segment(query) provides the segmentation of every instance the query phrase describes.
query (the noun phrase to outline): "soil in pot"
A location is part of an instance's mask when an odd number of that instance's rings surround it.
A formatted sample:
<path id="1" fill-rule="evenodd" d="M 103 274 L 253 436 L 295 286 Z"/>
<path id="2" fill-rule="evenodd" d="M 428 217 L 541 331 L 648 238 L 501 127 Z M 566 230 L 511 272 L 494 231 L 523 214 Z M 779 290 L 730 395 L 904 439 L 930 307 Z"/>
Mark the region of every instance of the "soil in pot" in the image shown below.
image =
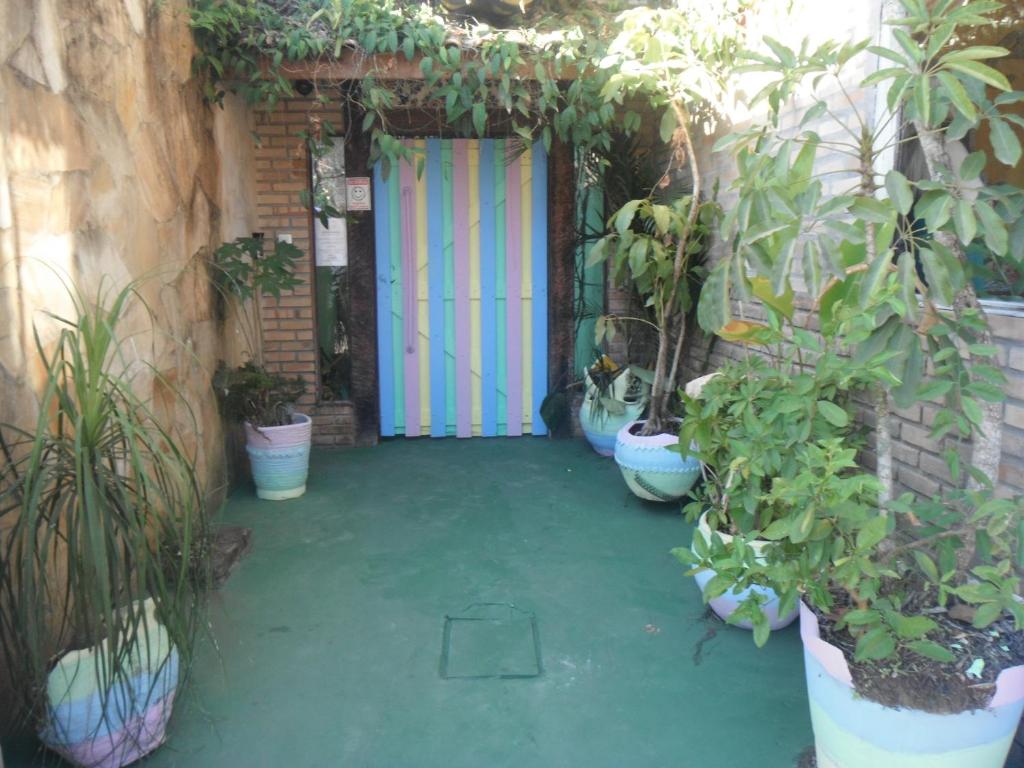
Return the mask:
<path id="1" fill-rule="evenodd" d="M 1014 631 L 1012 619 L 1002 619 L 982 630 L 942 613 L 929 615 L 940 627 L 928 637 L 954 653 L 956 661 L 946 663 L 929 659 L 902 647 L 892 657 L 879 661 L 853 662 L 856 639 L 846 631 L 838 631 L 833 621 L 816 609 L 822 639 L 840 648 L 847 660 L 856 690 L 863 697 L 888 707 L 914 709 L 936 714 L 955 714 L 987 707 L 995 691 L 996 679 L 1003 670 L 1024 664 L 1024 632 Z M 966 673 L 980 658 L 984 663 L 983 669 L 970 676 Z"/>

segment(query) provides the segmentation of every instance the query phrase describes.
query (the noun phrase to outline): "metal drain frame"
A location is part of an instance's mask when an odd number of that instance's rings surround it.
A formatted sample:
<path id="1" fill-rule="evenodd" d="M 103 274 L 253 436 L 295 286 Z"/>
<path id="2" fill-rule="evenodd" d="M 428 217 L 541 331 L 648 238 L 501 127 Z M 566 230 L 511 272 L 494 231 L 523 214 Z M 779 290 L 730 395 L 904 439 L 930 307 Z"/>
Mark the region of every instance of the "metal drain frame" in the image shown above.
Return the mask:
<path id="1" fill-rule="evenodd" d="M 479 675 L 454 675 L 449 673 L 449 662 L 452 627 L 455 622 L 486 622 L 499 623 L 499 619 L 461 615 L 446 615 L 443 629 L 442 648 L 439 670 L 440 678 L 445 679 L 531 679 L 543 675 L 543 669 L 538 622 L 535 613 L 520 609 L 514 603 L 492 602 L 479 602 L 470 604 L 459 613 L 465 614 L 475 608 L 499 606 L 509 608 L 509 615 L 519 614 L 529 620 L 531 629 L 536 667 L 536 672 L 532 673 L 483 674 Z"/>

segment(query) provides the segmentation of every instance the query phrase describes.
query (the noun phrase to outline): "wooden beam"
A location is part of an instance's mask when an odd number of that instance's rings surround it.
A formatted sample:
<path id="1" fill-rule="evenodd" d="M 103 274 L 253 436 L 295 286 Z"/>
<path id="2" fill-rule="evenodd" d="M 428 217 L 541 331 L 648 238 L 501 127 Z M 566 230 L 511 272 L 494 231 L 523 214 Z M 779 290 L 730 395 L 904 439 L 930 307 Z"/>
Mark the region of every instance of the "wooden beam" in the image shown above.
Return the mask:
<path id="1" fill-rule="evenodd" d="M 278 69 L 282 76 L 290 80 L 328 81 L 359 80 L 371 75 L 381 80 L 425 80 L 421 66 L 422 55 L 417 54 L 411 62 L 401 54 L 380 54 L 368 55 L 347 47 L 339 57 L 315 61 L 283 62 Z M 536 73 L 532 67 L 522 66 L 515 76 L 521 80 L 536 81 Z M 559 76 L 559 80 L 566 82 L 576 79 L 579 74 L 575 68 L 565 67 Z M 464 63 L 471 64 L 477 60 L 475 54 L 464 52 Z M 264 71 L 270 71 L 270 64 L 264 64 Z"/>

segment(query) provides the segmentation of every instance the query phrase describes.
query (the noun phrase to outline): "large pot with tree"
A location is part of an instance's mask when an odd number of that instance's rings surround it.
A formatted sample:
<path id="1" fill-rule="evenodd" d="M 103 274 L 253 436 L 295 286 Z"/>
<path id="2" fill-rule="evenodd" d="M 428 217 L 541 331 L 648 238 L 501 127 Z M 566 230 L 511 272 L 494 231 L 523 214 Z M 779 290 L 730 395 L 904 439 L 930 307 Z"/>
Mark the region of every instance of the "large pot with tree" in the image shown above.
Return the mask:
<path id="1" fill-rule="evenodd" d="M 35 429 L 6 425 L 0 431 L 0 602 L 0 646 L 22 717 L 34 726 L 42 742 L 73 764 L 94 768 L 117 768 L 138 759 L 162 744 L 177 692 L 187 676 L 202 618 L 208 567 L 208 546 L 204 498 L 195 471 L 195 458 L 139 391 L 160 390 L 177 415 L 192 413 L 171 384 L 138 360 L 117 333 L 127 311 L 140 312 L 135 284 L 116 292 L 104 281 L 94 297 L 69 288 L 70 310 L 50 318 L 60 331 L 53 343 L 36 330 L 38 362 L 45 377 Z"/>
<path id="2" fill-rule="evenodd" d="M 263 364 L 260 308 L 263 295 L 279 298 L 282 292 L 301 283 L 295 276 L 295 265 L 302 252 L 290 243 L 278 240 L 272 250 L 266 248 L 262 237 L 240 238 L 217 249 L 212 262 L 214 281 L 222 296 L 231 300 L 237 310 L 240 331 L 244 336 L 250 359 L 234 369 L 222 367 L 213 380 L 226 418 L 243 425 L 251 471 L 258 496 L 263 499 L 283 500 L 302 496 L 306 490 L 313 423 L 309 416 L 295 411 L 295 405 L 307 388 L 301 377 L 289 377 L 268 371 Z"/>
<path id="3" fill-rule="evenodd" d="M 801 629 L 818 764 L 848 768 L 884 766 L 1002 766 L 1024 708 L 1024 615 L 1015 563 L 1022 504 L 994 493 L 1000 462 L 1003 375 L 992 362 L 997 352 L 983 306 L 975 293 L 967 247 L 983 247 L 991 263 L 1016 258 L 1007 231 L 1021 222 L 1020 190 L 985 183 L 988 154 L 980 149 L 953 163 L 948 146 L 984 124 L 989 129 L 995 162 L 1015 166 L 1022 152 L 1014 127 L 1024 121 L 1007 110 L 1024 97 L 1011 91 L 1005 77 L 985 62 L 1008 53 L 1002 48 L 969 44 L 976 28 L 998 21 L 1000 4 L 903 1 L 904 14 L 892 21 L 892 45 L 834 44 L 794 52 L 773 41 L 754 66 L 775 76 L 762 93 L 770 103 L 768 123 L 728 138 L 739 164 L 738 203 L 725 217 L 725 231 L 733 253 L 710 274 L 699 309 L 705 328 L 720 329 L 729 322 L 729 295 L 749 296 L 749 275 L 767 276 L 780 296 L 800 267 L 823 330 L 874 385 L 876 472 L 859 470 L 854 449 L 841 440 L 799 452 L 804 471 L 774 482 L 766 498 L 780 510 L 772 524 L 754 534 L 775 543 L 764 562 L 750 559 L 731 570 L 727 558 L 698 555 L 697 567 L 713 567 L 725 583 L 757 579 L 775 589 L 785 610 L 801 601 Z M 796 130 L 784 136 L 777 119 L 793 90 L 808 80 L 817 95 L 842 84 L 844 69 L 867 50 L 885 62 L 860 85 L 881 88 L 890 110 L 872 122 L 849 100 L 855 119 L 838 123 L 840 149 L 853 157 L 858 183 L 848 194 L 827 194 L 814 158 L 828 130 L 811 122 L 829 115 L 830 105 L 817 97 Z M 916 402 L 937 405 L 930 436 L 943 444 L 951 490 L 929 499 L 895 493 L 889 409 Z M 928 171 L 921 179 L 876 167 L 883 150 L 897 144 L 917 147 Z"/>
<path id="4" fill-rule="evenodd" d="M 621 104 L 625 98 L 643 97 L 652 110 L 661 114 L 660 134 L 668 149 L 667 165 L 657 187 L 671 186 L 684 177 L 687 193 L 669 199 L 652 189 L 646 198 L 630 200 L 611 216 L 608 234 L 594 245 L 588 259 L 593 264 L 609 259 L 616 282 L 635 289 L 651 311 L 658 338 L 650 401 L 645 418 L 626 425 L 618 432 L 614 456 L 630 489 L 644 500 L 671 501 L 684 497 L 699 477 L 700 462 L 671 450 L 678 428 L 676 390 L 695 284 L 700 278 L 699 256 L 704 252 L 717 205 L 704 199 L 706 192 L 692 137 L 698 111 L 711 110 L 722 101 L 732 58 L 743 33 L 743 3 L 704 8 L 634 9 L 618 16 L 622 31 L 612 40 L 602 66 L 613 71 L 601 93 L 609 101 Z"/>

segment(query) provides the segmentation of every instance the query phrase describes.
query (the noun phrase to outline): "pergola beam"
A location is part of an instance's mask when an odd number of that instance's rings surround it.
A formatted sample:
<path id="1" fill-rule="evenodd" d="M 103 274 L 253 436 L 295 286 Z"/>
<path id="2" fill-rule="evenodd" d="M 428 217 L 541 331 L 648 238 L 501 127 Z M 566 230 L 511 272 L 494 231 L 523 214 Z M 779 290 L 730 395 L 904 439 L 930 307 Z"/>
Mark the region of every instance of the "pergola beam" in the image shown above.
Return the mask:
<path id="1" fill-rule="evenodd" d="M 288 80 L 331 81 L 360 80 L 370 75 L 381 80 L 425 80 L 421 65 L 422 55 L 418 54 L 410 61 L 400 54 L 368 54 L 349 48 L 343 50 L 340 57 L 314 61 L 282 62 L 278 69 L 279 73 Z M 517 79 L 536 81 L 536 73 L 532 68 L 524 66 L 516 74 Z M 567 67 L 559 75 L 559 80 L 569 81 L 577 78 L 577 70 Z M 479 60 L 471 52 L 464 61 L 468 64 Z M 264 66 L 269 71 L 269 65 Z"/>

